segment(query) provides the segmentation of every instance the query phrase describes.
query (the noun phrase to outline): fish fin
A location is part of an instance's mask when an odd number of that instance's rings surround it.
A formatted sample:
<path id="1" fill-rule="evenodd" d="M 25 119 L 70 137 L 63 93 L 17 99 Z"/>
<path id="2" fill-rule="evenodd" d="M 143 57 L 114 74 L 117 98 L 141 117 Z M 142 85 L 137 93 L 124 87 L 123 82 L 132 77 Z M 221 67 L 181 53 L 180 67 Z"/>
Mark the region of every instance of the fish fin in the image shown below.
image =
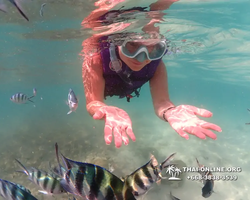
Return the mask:
<path id="1" fill-rule="evenodd" d="M 161 170 L 167 167 L 167 165 L 168 167 L 170 163 L 168 162 L 171 161 L 174 156 L 176 153 L 174 153 L 172 154 L 165 159 L 160 165 L 160 170 Z"/>
<path id="2" fill-rule="evenodd" d="M 16 0 L 13 0 L 12 3 L 17 9 L 22 16 L 28 21 L 29 21 L 28 17 L 27 17 L 23 11 L 22 11 L 18 5 L 17 6 Z"/>
<path id="3" fill-rule="evenodd" d="M 78 193 L 75 188 L 73 188 L 65 181 L 67 180 L 62 179 L 60 182 L 60 183 L 64 190 L 72 194 L 73 194 L 77 195 Z"/>
<path id="4" fill-rule="evenodd" d="M 71 164 L 65 156 L 61 153 L 61 158 L 63 162 L 66 169 L 68 170 L 72 168 L 72 165 Z"/>
<path id="5" fill-rule="evenodd" d="M 68 115 L 72 113 L 71 109 L 67 114 Z"/>
<path id="6" fill-rule="evenodd" d="M 23 164 L 17 159 L 15 159 L 18 164 L 20 165 L 23 170 L 22 172 L 26 174 L 28 176 L 29 176 L 29 172 Z M 21 172 L 20 170 L 16 172 Z"/>
<path id="7" fill-rule="evenodd" d="M 66 105 L 69 105 L 68 101 L 65 101 Z"/>
<path id="8" fill-rule="evenodd" d="M 48 191 L 38 190 L 39 193 L 46 194 L 46 195 L 50 193 L 46 192 Z"/>
<path id="9" fill-rule="evenodd" d="M 151 162 L 154 167 L 158 166 L 158 162 L 154 155 L 152 154 L 150 154 L 150 156 Z"/>
<path id="10" fill-rule="evenodd" d="M 66 157 L 61 153 L 60 154 L 61 154 L 61 158 L 63 162 L 65 169 L 69 170 L 70 168 L 71 170 L 72 166 Z M 59 166 L 61 170 L 62 166 L 59 161 L 59 153 L 58 147 L 57 143 L 55 145 L 56 149 L 57 161 L 59 162 Z"/>

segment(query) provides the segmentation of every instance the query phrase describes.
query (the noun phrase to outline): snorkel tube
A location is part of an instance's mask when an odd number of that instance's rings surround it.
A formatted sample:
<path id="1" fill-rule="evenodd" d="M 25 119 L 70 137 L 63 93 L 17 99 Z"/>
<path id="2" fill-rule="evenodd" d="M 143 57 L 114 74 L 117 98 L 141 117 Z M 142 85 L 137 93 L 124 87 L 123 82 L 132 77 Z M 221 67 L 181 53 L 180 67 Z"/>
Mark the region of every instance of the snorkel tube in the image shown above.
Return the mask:
<path id="1" fill-rule="evenodd" d="M 116 73 L 118 73 L 122 71 L 122 66 L 120 62 L 117 58 L 116 54 L 115 45 L 112 43 L 110 43 L 109 51 L 110 55 L 110 59 L 112 64 L 112 67 Z"/>
<path id="2" fill-rule="evenodd" d="M 130 80 L 129 75 L 128 73 L 122 71 L 122 65 L 121 61 L 117 58 L 116 53 L 116 51 L 114 43 L 111 42 L 110 45 L 109 50 L 111 63 L 112 65 L 112 69 L 119 75 L 122 80 L 131 86 L 132 86 L 132 81 Z"/>

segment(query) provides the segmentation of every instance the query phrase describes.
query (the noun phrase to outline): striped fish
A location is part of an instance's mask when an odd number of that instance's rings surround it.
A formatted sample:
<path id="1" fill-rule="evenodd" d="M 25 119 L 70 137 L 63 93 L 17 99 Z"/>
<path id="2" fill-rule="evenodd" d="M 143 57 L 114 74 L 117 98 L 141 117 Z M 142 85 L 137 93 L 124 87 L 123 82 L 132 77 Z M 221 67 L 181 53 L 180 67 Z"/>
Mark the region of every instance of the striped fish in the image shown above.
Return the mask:
<path id="1" fill-rule="evenodd" d="M 104 168 L 100 167 L 100 166 L 88 163 L 83 163 L 71 160 L 67 158 L 61 154 L 62 159 L 66 170 L 64 174 L 64 178 L 61 182 L 64 189 L 68 192 L 81 197 L 91 200 L 136 200 L 132 193 L 128 190 L 124 190 L 124 182 Z"/>
<path id="2" fill-rule="evenodd" d="M 161 176 L 161 171 L 168 166 L 169 166 L 170 162 L 169 162 L 173 157 L 176 153 L 172 154 L 166 159 L 158 166 L 158 162 L 152 154 L 150 161 L 133 172 L 133 173 L 129 175 L 124 178 L 125 185 L 125 189 L 126 189 L 130 190 L 133 194 L 133 195 L 137 197 L 142 195 L 149 191 L 154 183 L 158 183 L 161 179 L 165 178 Z"/>
<path id="3" fill-rule="evenodd" d="M 209 170 L 205 171 L 207 170 L 201 171 L 200 169 L 199 173 L 200 173 L 202 177 L 207 177 L 206 180 L 203 180 L 203 183 L 204 185 L 202 189 L 202 196 L 205 198 L 207 198 L 211 196 L 214 191 L 213 192 L 214 185 L 214 181 L 211 177 L 211 181 L 210 179 L 207 179 L 210 175 L 212 178 L 212 174 Z M 196 157 L 196 161 L 199 167 L 200 168 L 204 168 L 204 165 L 201 165 Z"/>
<path id="4" fill-rule="evenodd" d="M 40 190 L 38 191 L 44 194 L 57 194 L 66 193 L 66 192 L 63 188 L 60 183 L 61 179 L 60 177 L 50 174 L 44 171 L 42 171 L 32 167 L 33 168 L 28 169 L 19 161 L 16 158 L 16 160 L 21 167 L 22 167 L 23 171 L 20 171 L 26 174 L 29 178 L 29 180 L 30 180 L 44 190 Z"/>
<path id="5" fill-rule="evenodd" d="M 0 194 L 4 199 L 9 200 L 36 200 L 38 199 L 33 196 L 32 196 L 30 191 L 24 187 L 18 184 L 5 180 L 0 179 Z"/>
<path id="6" fill-rule="evenodd" d="M 22 93 L 17 93 L 13 95 L 12 95 L 10 99 L 12 102 L 19 104 L 23 104 L 27 102 L 28 101 L 33 102 L 31 103 L 35 103 L 31 100 L 29 100 L 35 96 L 27 97 L 28 96 Z"/>

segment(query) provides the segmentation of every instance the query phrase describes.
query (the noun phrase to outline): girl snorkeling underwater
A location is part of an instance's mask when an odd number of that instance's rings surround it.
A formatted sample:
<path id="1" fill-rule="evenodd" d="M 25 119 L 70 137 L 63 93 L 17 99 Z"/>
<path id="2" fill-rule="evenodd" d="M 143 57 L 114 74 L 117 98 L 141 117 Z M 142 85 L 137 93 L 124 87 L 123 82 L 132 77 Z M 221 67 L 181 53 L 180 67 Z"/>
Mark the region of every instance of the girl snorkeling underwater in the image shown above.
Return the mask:
<path id="1" fill-rule="evenodd" d="M 130 118 L 126 111 L 114 106 L 105 104 L 104 100 L 108 96 L 118 96 L 121 98 L 126 97 L 128 102 L 134 96 L 139 97 L 140 88 L 148 81 L 150 85 L 150 90 L 156 115 L 161 119 L 169 123 L 172 128 L 182 137 L 188 140 L 189 134 L 194 135 L 202 139 L 209 137 L 216 140 L 216 134 L 210 130 L 221 132 L 221 128 L 214 124 L 205 121 L 198 118 L 197 115 L 204 117 L 211 117 L 212 113 L 208 110 L 202 109 L 189 105 L 181 105 L 177 106 L 170 100 L 168 88 L 167 70 L 162 58 L 168 51 L 168 42 L 164 36 L 155 32 L 154 34 L 146 34 L 146 36 L 134 33 L 118 34 L 112 34 L 99 38 L 100 48 L 100 52 L 90 55 L 85 55 L 82 67 L 82 73 L 86 102 L 86 108 L 90 115 L 96 120 L 105 119 L 104 136 L 106 144 L 111 144 L 113 136 L 115 145 L 117 148 L 121 147 L 123 142 L 127 146 L 129 143 L 129 136 L 134 142 L 136 139 L 132 129 L 132 123 Z"/>

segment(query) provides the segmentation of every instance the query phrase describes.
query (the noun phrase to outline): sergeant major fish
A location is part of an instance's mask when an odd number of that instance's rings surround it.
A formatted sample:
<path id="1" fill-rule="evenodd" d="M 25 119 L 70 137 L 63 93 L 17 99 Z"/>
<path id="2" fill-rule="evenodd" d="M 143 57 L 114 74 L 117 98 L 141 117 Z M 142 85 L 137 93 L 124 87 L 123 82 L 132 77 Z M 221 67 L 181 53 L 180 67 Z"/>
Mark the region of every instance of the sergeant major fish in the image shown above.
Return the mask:
<path id="1" fill-rule="evenodd" d="M 34 87 L 33 91 L 33 95 L 29 97 L 25 94 L 21 93 L 20 92 L 15 94 L 11 96 L 10 100 L 15 103 L 19 104 L 23 104 L 27 102 L 28 101 L 29 101 L 33 103 L 35 103 L 31 100 L 35 95 L 36 97 L 36 90 Z"/>
<path id="2" fill-rule="evenodd" d="M 6 180 L 0 179 L 0 194 L 4 199 L 9 200 L 36 200 L 38 199 L 33 196 L 32 196 L 30 191 L 24 187 L 20 185 Z"/>
<path id="3" fill-rule="evenodd" d="M 70 88 L 69 91 L 68 95 L 68 99 L 66 103 L 69 107 L 70 109 L 70 111 L 66 114 L 69 114 L 76 110 L 78 106 L 78 100 L 73 90 Z"/>
<path id="4" fill-rule="evenodd" d="M 29 100 L 35 96 L 27 97 L 28 96 L 22 93 L 16 93 L 16 94 L 11 96 L 10 100 L 15 103 L 22 104 L 26 103 L 28 101 L 33 102 L 31 103 L 35 103 L 31 100 Z"/>
<path id="5" fill-rule="evenodd" d="M 170 160 L 174 157 L 175 153 L 174 153 L 167 157 L 158 167 L 158 163 L 155 157 L 152 154 L 150 161 L 141 167 L 136 170 L 131 174 L 127 176 L 124 178 L 125 184 L 125 188 L 130 190 L 133 194 L 133 195 L 137 197 L 142 195 L 149 191 L 154 183 L 158 183 L 165 177 L 162 177 L 161 173 L 163 169 L 170 165 Z"/>
<path id="6" fill-rule="evenodd" d="M 23 170 L 22 172 L 26 174 L 29 178 L 29 180 L 41 187 L 44 190 L 40 190 L 38 191 L 44 194 L 57 194 L 66 193 L 66 192 L 60 184 L 61 178 L 50 174 L 46 172 L 42 171 L 32 167 L 33 168 L 28 169 L 18 160 L 16 158 L 17 163 L 20 165 Z"/>
<path id="7" fill-rule="evenodd" d="M 64 175 L 63 174 L 64 179 L 60 182 L 66 191 L 73 194 L 85 198 L 83 199 L 108 200 L 136 200 L 132 193 L 128 190 L 125 190 L 123 181 L 116 176 L 100 166 L 88 163 L 83 163 L 71 160 L 65 157 L 61 153 L 61 158 L 65 166 L 66 171 L 62 171 Z M 58 148 L 56 143 L 56 149 Z"/>
<path id="8" fill-rule="evenodd" d="M 210 179 L 208 178 L 209 176 L 212 177 L 212 173 L 208 170 L 203 170 L 205 171 L 199 171 L 199 172 L 203 178 L 206 178 L 203 181 L 204 187 L 203 185 L 202 191 L 202 195 L 205 199 L 206 198 L 210 197 L 213 192 L 214 185 L 214 181 L 211 177 Z M 200 168 L 204 168 L 204 165 L 201 165 L 198 160 L 196 157 L 196 160 L 199 167 Z"/>

